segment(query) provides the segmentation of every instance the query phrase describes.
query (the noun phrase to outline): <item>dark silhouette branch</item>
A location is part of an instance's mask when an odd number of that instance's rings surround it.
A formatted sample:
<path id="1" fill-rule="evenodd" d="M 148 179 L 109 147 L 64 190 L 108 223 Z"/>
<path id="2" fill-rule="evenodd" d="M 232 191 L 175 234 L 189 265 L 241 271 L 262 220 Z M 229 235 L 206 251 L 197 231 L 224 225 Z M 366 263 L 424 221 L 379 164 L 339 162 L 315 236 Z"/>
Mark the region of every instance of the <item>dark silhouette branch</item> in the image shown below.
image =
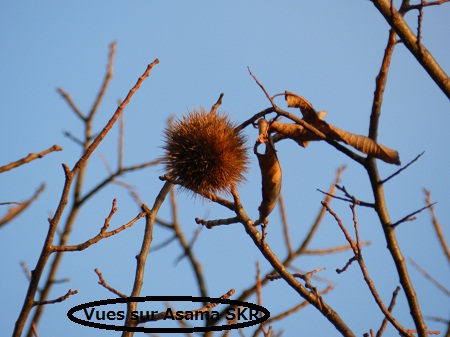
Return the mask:
<path id="1" fill-rule="evenodd" d="M 424 150 L 423 152 L 418 155 L 406 165 L 401 168 L 386 178 L 381 181 L 380 184 L 384 184 L 391 179 L 399 174 L 404 170 L 408 168 L 408 167 L 419 159 L 425 152 Z"/>

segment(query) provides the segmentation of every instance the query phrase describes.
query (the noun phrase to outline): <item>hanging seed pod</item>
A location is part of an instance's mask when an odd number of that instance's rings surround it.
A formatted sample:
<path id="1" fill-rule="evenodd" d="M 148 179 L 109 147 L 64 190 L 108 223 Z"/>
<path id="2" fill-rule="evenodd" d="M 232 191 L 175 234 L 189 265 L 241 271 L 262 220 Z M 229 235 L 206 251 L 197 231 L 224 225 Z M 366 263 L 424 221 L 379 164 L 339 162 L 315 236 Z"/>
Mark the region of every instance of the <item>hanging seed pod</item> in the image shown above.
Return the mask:
<path id="1" fill-rule="evenodd" d="M 262 180 L 262 201 L 258 209 L 259 211 L 259 219 L 253 224 L 255 225 L 263 224 L 267 226 L 268 220 L 267 218 L 274 208 L 276 204 L 281 191 L 282 179 L 282 171 L 273 144 L 270 140 L 270 136 L 268 133 L 268 122 L 264 119 L 260 119 L 258 122 L 260 133 L 258 140 L 255 145 L 254 152 L 257 156 L 261 172 Z M 265 153 L 261 154 L 257 152 L 257 148 L 261 143 L 265 143 Z"/>
<path id="2" fill-rule="evenodd" d="M 230 187 L 245 180 L 243 174 L 247 171 L 248 157 L 245 145 L 245 138 L 241 133 L 234 130 L 235 125 L 231 122 L 226 114 L 218 112 L 207 113 L 204 108 L 190 112 L 187 116 L 175 120 L 164 130 L 166 155 L 164 161 L 168 174 L 173 178 L 179 181 L 181 186 L 193 192 L 206 196 L 220 192 L 230 193 Z"/>

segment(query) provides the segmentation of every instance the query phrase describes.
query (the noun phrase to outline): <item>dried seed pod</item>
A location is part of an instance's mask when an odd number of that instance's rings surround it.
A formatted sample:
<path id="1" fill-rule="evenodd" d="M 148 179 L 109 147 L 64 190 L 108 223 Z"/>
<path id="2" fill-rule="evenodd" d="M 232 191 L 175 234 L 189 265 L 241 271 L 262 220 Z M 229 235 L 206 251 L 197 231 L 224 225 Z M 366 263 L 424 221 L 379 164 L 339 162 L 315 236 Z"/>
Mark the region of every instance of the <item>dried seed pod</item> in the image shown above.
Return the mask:
<path id="1" fill-rule="evenodd" d="M 263 122 L 257 124 L 260 128 L 260 136 L 254 147 L 254 152 L 257 156 L 261 172 L 262 180 L 262 201 L 258 209 L 259 211 L 259 219 L 253 225 L 265 224 L 269 223 L 267 218 L 274 208 L 276 204 L 281 191 L 282 181 L 282 171 L 272 142 L 270 142 L 270 136 L 266 137 L 261 137 L 267 130 L 263 128 L 267 125 Z M 268 139 L 265 143 L 265 153 L 261 154 L 257 152 L 257 146 L 261 143 L 260 139 Z"/>
<path id="2" fill-rule="evenodd" d="M 228 115 L 220 112 L 208 113 L 202 108 L 189 112 L 188 115 L 174 121 L 164 130 L 166 155 L 164 160 L 168 174 L 173 178 L 179 181 L 181 186 L 193 192 L 206 196 L 220 192 L 230 193 L 230 186 L 240 183 L 245 180 L 243 174 L 247 171 L 248 157 L 245 145 L 245 138 L 241 133 L 234 130 L 235 125 L 229 120 Z"/>

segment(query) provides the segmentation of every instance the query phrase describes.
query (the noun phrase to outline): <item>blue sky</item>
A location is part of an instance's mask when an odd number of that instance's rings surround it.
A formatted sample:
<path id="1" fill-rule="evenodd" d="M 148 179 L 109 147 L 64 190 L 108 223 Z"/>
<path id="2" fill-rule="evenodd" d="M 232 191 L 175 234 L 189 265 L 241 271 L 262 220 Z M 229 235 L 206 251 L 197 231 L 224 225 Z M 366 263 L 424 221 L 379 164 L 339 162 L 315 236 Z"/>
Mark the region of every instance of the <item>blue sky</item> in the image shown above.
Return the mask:
<path id="1" fill-rule="evenodd" d="M 2 103 L 0 118 L 1 165 L 57 144 L 64 150 L 0 175 L 0 202 L 24 200 L 42 183 L 46 182 L 46 190 L 30 209 L 1 230 L 2 270 L 1 303 L 1 329 L 10 335 L 27 288 L 27 282 L 19 265 L 22 260 L 33 269 L 43 243 L 48 218 L 56 208 L 64 178 L 60 163 L 75 164 L 80 152 L 79 147 L 63 135 L 64 130 L 76 135 L 82 131 L 81 124 L 55 90 L 60 87 L 69 92 L 82 111 L 88 111 L 104 76 L 109 43 L 117 41 L 114 77 L 97 116 L 95 127 L 99 130 L 114 112 L 118 99 L 123 99 L 147 65 L 158 57 L 160 61 L 125 110 L 125 163 L 131 165 L 162 156 L 162 130 L 170 114 L 181 115 L 196 106 L 210 107 L 224 91 L 222 108 L 238 123 L 271 105 L 247 72 L 247 65 L 272 95 L 287 90 L 303 95 L 319 110 L 328 110 L 327 121 L 343 129 L 359 134 L 367 134 L 375 81 L 388 36 L 388 26 L 370 1 L 252 1 L 208 1 L 173 2 L 151 1 L 65 2 L 3 1 L 0 5 L 0 96 Z M 448 100 L 408 51 L 400 44 L 395 49 L 383 103 L 379 137 L 380 143 L 398 150 L 404 165 L 424 150 L 422 158 L 385 187 L 390 216 L 394 221 L 423 206 L 423 188 L 431 189 L 437 213 L 448 239 L 450 214 L 447 206 L 450 201 L 448 127 L 450 121 Z M 126 293 L 131 289 L 136 254 L 141 241 L 143 226 L 142 221 L 128 231 L 98 244 L 83 252 L 66 254 L 58 275 L 71 278 L 71 283 L 55 286 L 51 297 L 58 297 L 71 288 L 81 292 L 63 303 L 47 307 L 38 330 L 42 336 L 55 335 L 62 327 L 70 333 L 97 336 L 110 334 L 79 326 L 67 320 L 66 311 L 73 306 L 88 301 L 112 297 L 97 282 L 93 269 L 99 268 L 110 283 Z M 341 183 L 362 200 L 372 201 L 368 179 L 363 169 L 325 143 L 313 143 L 303 150 L 287 140 L 276 146 L 283 169 L 283 189 L 294 245 L 302 240 L 319 209 L 322 196 L 316 189 L 327 189 L 338 167 L 347 164 Z M 203 264 L 211 296 L 219 296 L 233 287 L 239 292 L 253 282 L 255 261 L 260 261 L 263 274 L 270 269 L 239 225 L 201 231 L 195 251 Z M 382 317 L 375 306 L 356 266 L 338 277 L 333 270 L 343 266 L 350 256 L 349 252 L 331 256 L 308 256 L 299 258 L 294 265 L 303 270 L 326 267 L 320 276 L 335 281 L 336 289 L 325 298 L 343 317 L 357 335 L 379 327 Z M 179 247 L 173 245 L 150 256 L 146 281 L 143 291 L 146 295 L 199 295 L 186 260 L 175 266 L 174 262 L 181 252 Z M 428 212 L 422 212 L 416 221 L 402 224 L 397 231 L 404 256 L 413 258 L 442 283 L 449 279 L 448 267 L 432 230 Z M 388 302 L 398 282 L 376 217 L 370 210 L 357 208 L 362 239 L 373 241 L 364 251 L 366 262 L 383 299 Z M 80 215 L 69 243 L 78 243 L 96 234 L 109 210 L 113 198 L 117 198 L 119 210 L 113 221 L 116 227 L 134 217 L 139 210 L 122 187 L 112 186 L 93 199 Z M 426 9 L 423 21 L 423 42 L 446 71 L 450 71 L 450 46 L 447 38 L 450 34 L 450 6 L 444 5 Z M 286 336 L 302 332 L 309 336 L 337 335 L 337 331 L 312 308 L 307 308 L 273 328 L 284 329 Z M 189 239 L 197 227 L 194 217 L 218 218 L 232 215 L 217 205 L 192 199 L 184 193 L 178 193 L 178 202 L 183 229 Z M 411 273 L 425 316 L 444 316 L 448 313 L 449 301 L 409 265 Z M 108 174 L 99 154 L 116 163 L 116 127 L 92 157 L 86 178 L 86 186 L 92 186 Z M 151 205 L 162 184 L 157 178 L 163 171 L 162 167 L 124 176 L 123 180 L 134 185 L 145 202 Z M 300 299 L 280 280 L 264 288 L 264 304 L 274 315 Z M 252 218 L 256 218 L 260 197 L 258 162 L 253 158 L 247 181 L 239 190 L 245 207 Z M 327 216 L 311 246 L 317 249 L 337 246 L 346 243 L 335 223 Z M 269 242 L 282 259 L 285 250 L 277 208 L 270 218 Z M 411 325 L 402 293 L 394 312 L 405 326 Z M 346 204 L 336 201 L 331 205 L 351 228 L 351 216 Z M 162 242 L 170 233 L 157 227 L 153 243 Z M 379 162 L 381 175 L 387 176 L 398 168 Z M 256 129 L 245 130 L 251 147 L 257 136 Z M 410 13 L 406 19 L 415 28 L 417 13 Z M 159 216 L 170 219 L 169 207 L 165 204 Z M 436 331 L 444 327 L 429 320 L 429 328 Z"/>

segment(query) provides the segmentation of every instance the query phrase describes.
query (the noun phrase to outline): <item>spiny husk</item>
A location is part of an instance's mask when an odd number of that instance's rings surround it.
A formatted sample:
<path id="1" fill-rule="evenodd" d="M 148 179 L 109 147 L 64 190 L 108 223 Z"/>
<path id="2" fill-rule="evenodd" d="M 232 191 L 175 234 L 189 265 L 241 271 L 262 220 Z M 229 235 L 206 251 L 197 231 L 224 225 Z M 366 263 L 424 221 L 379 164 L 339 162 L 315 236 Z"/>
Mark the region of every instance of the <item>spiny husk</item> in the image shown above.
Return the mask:
<path id="1" fill-rule="evenodd" d="M 164 160 L 168 174 L 179 182 L 181 186 L 191 191 L 207 197 L 218 192 L 229 193 L 232 185 L 238 184 L 245 180 L 243 173 L 247 172 L 248 156 L 245 145 L 245 138 L 241 133 L 234 130 L 235 126 L 229 119 L 227 114 L 219 112 L 215 113 L 207 113 L 204 108 L 200 108 L 179 119 L 174 120 L 165 130 L 165 144 L 163 148 L 167 151 Z"/>

